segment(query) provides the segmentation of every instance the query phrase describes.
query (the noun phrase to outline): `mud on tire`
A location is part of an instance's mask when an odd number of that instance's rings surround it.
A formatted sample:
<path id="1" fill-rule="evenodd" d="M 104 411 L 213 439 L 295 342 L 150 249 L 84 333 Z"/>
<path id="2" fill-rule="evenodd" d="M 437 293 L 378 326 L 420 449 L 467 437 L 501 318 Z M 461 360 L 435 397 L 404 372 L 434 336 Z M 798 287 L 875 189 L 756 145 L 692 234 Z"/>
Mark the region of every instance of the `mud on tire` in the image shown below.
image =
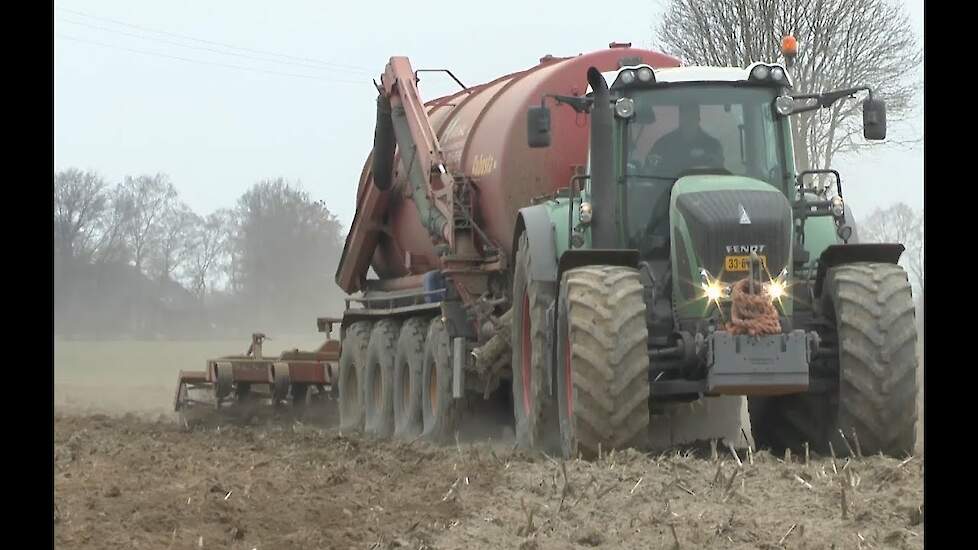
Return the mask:
<path id="1" fill-rule="evenodd" d="M 835 321 L 835 338 L 838 351 L 838 387 L 830 393 L 787 396 L 750 401 L 752 429 L 758 445 L 779 449 L 796 448 L 807 441 L 817 451 L 827 453 L 830 441 L 836 453 L 846 454 L 850 445 L 855 448 L 854 432 L 862 453 L 901 456 L 912 453 L 915 445 L 917 415 L 916 400 L 918 391 L 915 311 L 906 272 L 898 265 L 874 263 L 855 263 L 832 268 L 827 274 L 822 306 L 825 316 Z M 841 428 L 849 443 L 838 433 Z"/>
<path id="2" fill-rule="evenodd" d="M 554 299 L 554 289 L 552 284 L 532 280 L 528 238 L 524 233 L 520 238 L 515 260 L 513 292 L 513 315 L 511 339 L 513 408 L 517 443 L 521 448 L 555 450 L 559 446 L 558 433 L 555 404 L 548 391 L 550 381 L 546 379 L 547 343 L 547 328 L 546 311 Z"/>
<path id="3" fill-rule="evenodd" d="M 645 445 L 649 424 L 649 400 L 647 336 L 643 290 L 637 269 L 616 266 L 588 266 L 570 270 L 562 276 L 558 309 L 557 388 L 562 454 L 569 458 L 582 454 L 586 457 L 596 457 L 599 447 L 604 450 Z"/>
<path id="4" fill-rule="evenodd" d="M 411 318 L 404 322 L 401 328 L 397 343 L 394 361 L 393 382 L 394 438 L 412 439 L 422 433 L 422 376 L 425 347 L 425 337 L 427 332 L 429 320 L 421 318 Z"/>
<path id="5" fill-rule="evenodd" d="M 423 436 L 426 440 L 436 443 L 448 442 L 454 435 L 458 420 L 459 412 L 456 401 L 452 395 L 452 371 L 449 338 L 444 322 L 439 316 L 430 322 L 425 344 L 422 379 L 422 404 Z"/>
<path id="6" fill-rule="evenodd" d="M 394 427 L 393 394 L 393 370 L 396 344 L 401 324 L 397 320 L 385 319 L 376 323 L 372 329 L 368 345 L 364 382 L 365 412 L 365 432 L 378 437 L 386 438 L 392 435 Z"/>
<path id="7" fill-rule="evenodd" d="M 364 400 L 363 381 L 371 323 L 362 321 L 351 324 L 345 331 L 339 364 L 339 389 L 340 431 L 351 431 L 362 430 L 364 426 Z"/>

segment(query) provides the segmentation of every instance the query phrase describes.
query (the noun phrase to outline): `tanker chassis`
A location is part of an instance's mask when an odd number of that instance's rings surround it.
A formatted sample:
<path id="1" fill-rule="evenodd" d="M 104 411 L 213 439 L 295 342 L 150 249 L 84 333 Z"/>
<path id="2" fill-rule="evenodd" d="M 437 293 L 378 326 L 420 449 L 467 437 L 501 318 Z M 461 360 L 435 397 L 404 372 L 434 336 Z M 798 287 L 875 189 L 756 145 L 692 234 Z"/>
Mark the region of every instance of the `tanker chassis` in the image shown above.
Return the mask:
<path id="1" fill-rule="evenodd" d="M 885 139 L 885 105 L 865 86 L 816 94 L 793 94 L 789 70 L 781 63 L 754 63 L 745 68 L 683 67 L 669 56 L 614 43 L 607 50 L 561 59 L 546 56 L 536 67 L 423 104 L 417 75 L 406 58 L 392 57 L 379 83 L 374 147 L 361 175 L 356 214 L 335 279 L 350 296 L 342 319 L 338 385 L 341 428 L 387 437 L 451 440 L 473 401 L 496 398 L 511 405 L 518 445 L 578 456 L 624 447 L 649 448 L 715 438 L 739 440 L 745 400 L 756 445 L 780 450 L 808 444 L 815 450 L 909 453 L 915 444 L 917 370 L 915 314 L 907 275 L 898 264 L 903 244 L 859 244 L 852 213 L 842 198 L 841 177 L 833 170 L 795 170 L 792 119 L 862 93 L 864 137 Z M 796 51 L 789 36 L 782 49 L 789 68 Z"/>

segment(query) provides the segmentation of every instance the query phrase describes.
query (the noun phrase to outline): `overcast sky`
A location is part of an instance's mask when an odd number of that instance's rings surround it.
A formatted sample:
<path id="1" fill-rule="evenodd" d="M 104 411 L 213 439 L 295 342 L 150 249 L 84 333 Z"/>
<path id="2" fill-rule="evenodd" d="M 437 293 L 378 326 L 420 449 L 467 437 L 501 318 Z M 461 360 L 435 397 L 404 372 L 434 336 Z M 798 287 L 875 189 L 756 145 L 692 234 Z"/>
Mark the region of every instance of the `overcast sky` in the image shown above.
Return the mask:
<path id="1" fill-rule="evenodd" d="M 601 4 L 585 1 L 528 2 L 524 0 L 497 0 L 491 3 L 438 2 L 206 1 L 57 0 L 55 4 L 54 91 L 55 125 L 55 169 L 74 167 L 99 171 L 113 184 L 127 174 L 168 172 L 184 200 L 200 214 L 229 206 L 258 179 L 279 176 L 300 181 L 315 199 L 322 199 L 347 227 L 353 217 L 355 190 L 360 171 L 372 144 L 376 94 L 370 80 L 378 77 L 390 55 L 409 55 L 415 68 L 449 68 L 468 86 L 532 66 L 545 54 L 572 55 L 605 47 L 612 41 L 631 41 L 635 46 L 649 47 L 660 3 L 653 0 Z M 843 173 L 844 191 L 857 216 L 879 206 L 902 200 L 917 208 L 923 205 L 923 143 L 911 149 L 881 148 L 833 163 Z M 422 75 L 421 93 L 426 100 L 454 91 L 455 85 L 444 76 Z M 918 36 L 923 40 L 923 0 L 907 0 L 907 8 Z M 911 130 L 923 136 L 923 93 Z"/>

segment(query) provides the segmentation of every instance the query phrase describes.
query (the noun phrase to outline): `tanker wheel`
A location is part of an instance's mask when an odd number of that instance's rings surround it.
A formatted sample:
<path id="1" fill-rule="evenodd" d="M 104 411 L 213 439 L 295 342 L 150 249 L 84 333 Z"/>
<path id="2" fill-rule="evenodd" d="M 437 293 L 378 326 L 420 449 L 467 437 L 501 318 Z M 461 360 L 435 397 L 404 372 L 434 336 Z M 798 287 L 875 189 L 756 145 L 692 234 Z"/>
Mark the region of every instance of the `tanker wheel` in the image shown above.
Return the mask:
<path id="1" fill-rule="evenodd" d="M 453 376 L 448 332 L 440 315 L 431 320 L 426 338 L 422 368 L 422 412 L 423 430 L 422 435 L 426 440 L 436 443 L 448 442 L 454 435 L 458 423 L 459 409 L 452 393 L 452 382 Z"/>
<path id="2" fill-rule="evenodd" d="M 339 391 L 340 431 L 353 431 L 362 430 L 364 426 L 364 389 L 362 383 L 366 361 L 367 349 L 371 327 L 371 322 L 361 321 L 352 324 L 346 329 L 341 350 L 341 355 L 339 365 Z"/>
<path id="3" fill-rule="evenodd" d="M 378 437 L 387 438 L 393 433 L 394 425 L 393 398 L 393 366 L 400 322 L 392 319 L 378 321 L 373 327 L 368 344 L 367 359 L 364 378 L 365 396 L 365 432 Z"/>
<path id="4" fill-rule="evenodd" d="M 547 329 L 546 310 L 554 302 L 554 285 L 533 280 L 528 240 L 525 233 L 520 236 L 519 247 L 516 254 L 513 284 L 513 315 L 511 339 L 513 380 L 512 384 L 516 439 L 518 446 L 528 449 L 543 449 L 555 451 L 559 447 L 558 428 L 554 401 L 548 391 L 549 381 L 546 374 L 547 348 Z"/>
<path id="5" fill-rule="evenodd" d="M 425 345 L 425 337 L 429 322 L 422 318 L 410 318 L 403 324 L 398 338 L 393 370 L 394 437 L 412 439 L 421 433 L 423 428 L 422 413 L 422 380 Z"/>
<path id="6" fill-rule="evenodd" d="M 807 441 L 817 452 L 826 453 L 830 441 L 836 453 L 846 454 L 850 446 L 856 447 L 855 435 L 862 453 L 902 456 L 912 453 L 916 442 L 917 399 L 918 394 L 915 313 L 911 291 L 906 272 L 897 264 L 855 263 L 832 268 L 827 274 L 822 306 L 824 315 L 835 322 L 834 338 L 828 339 L 827 344 L 835 343 L 838 353 L 836 360 L 838 379 L 834 388 L 828 393 L 795 395 L 751 401 L 751 420 L 756 442 L 777 449 L 796 448 Z M 840 428 L 848 439 L 843 439 Z"/>
<path id="7" fill-rule="evenodd" d="M 570 270 L 562 276 L 558 312 L 557 390 L 562 454 L 566 459 L 581 455 L 591 459 L 603 450 L 645 446 L 650 421 L 646 313 L 643 289 L 637 269 L 617 266 L 588 266 Z"/>

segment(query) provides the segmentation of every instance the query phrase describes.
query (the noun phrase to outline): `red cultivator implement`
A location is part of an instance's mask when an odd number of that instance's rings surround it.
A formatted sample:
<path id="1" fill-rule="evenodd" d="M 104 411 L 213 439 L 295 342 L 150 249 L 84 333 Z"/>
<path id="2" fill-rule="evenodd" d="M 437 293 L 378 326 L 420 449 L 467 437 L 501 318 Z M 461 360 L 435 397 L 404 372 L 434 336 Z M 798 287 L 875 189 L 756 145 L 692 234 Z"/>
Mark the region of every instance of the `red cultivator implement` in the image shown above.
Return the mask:
<path id="1" fill-rule="evenodd" d="M 204 371 L 180 371 L 175 395 L 174 408 L 186 422 L 196 421 L 212 412 L 244 420 L 250 420 L 265 411 L 290 414 L 294 417 L 329 422 L 334 420 L 336 407 L 338 362 L 340 354 L 339 340 L 329 339 L 333 326 L 340 319 L 322 318 L 317 321 L 321 332 L 327 333 L 327 341 L 315 351 L 289 350 L 276 357 L 265 357 L 262 353 L 262 344 L 267 338 L 263 333 L 253 333 L 250 347 L 244 355 L 232 355 L 207 360 Z"/>

